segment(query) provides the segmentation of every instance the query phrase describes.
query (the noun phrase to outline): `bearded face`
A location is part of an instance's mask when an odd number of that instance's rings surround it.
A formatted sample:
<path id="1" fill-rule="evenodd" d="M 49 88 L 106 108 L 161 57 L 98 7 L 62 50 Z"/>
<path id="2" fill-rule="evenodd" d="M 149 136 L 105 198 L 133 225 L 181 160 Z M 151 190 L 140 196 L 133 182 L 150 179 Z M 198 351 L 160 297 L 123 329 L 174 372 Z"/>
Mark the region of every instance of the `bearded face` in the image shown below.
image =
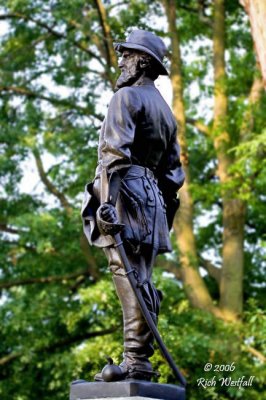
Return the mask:
<path id="1" fill-rule="evenodd" d="M 122 54 L 122 57 L 119 63 L 119 67 L 121 71 L 121 73 L 116 83 L 116 89 L 119 89 L 126 86 L 130 86 L 136 82 L 139 79 L 143 72 L 143 70 L 140 66 L 140 61 L 141 53 L 138 52 L 133 50 L 129 50 L 125 49 Z"/>

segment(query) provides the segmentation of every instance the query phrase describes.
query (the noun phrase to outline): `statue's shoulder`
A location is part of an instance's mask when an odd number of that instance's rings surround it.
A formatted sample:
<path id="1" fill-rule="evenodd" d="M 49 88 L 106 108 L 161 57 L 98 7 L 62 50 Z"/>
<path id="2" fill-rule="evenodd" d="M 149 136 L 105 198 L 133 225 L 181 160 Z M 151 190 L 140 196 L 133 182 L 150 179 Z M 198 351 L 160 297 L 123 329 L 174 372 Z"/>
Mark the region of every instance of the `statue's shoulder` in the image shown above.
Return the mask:
<path id="1" fill-rule="evenodd" d="M 121 88 L 115 92 L 114 96 L 121 97 L 130 97 L 130 96 L 134 97 L 138 95 L 137 92 L 136 87 L 134 86 L 126 86 Z"/>
<path id="2" fill-rule="evenodd" d="M 117 104 L 123 104 L 128 106 L 132 105 L 136 106 L 135 107 L 140 105 L 141 101 L 140 95 L 134 86 L 128 86 L 121 88 L 116 92 L 115 93 L 111 101 Z"/>

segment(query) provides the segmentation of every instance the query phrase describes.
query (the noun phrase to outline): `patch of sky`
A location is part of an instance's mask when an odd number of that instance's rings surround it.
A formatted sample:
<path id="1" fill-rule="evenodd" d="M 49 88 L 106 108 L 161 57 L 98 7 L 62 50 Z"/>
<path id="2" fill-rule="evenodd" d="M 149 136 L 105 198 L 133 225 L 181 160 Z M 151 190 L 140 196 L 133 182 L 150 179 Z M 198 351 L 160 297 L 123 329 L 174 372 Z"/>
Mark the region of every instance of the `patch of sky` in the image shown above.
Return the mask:
<path id="1" fill-rule="evenodd" d="M 218 206 L 214 205 L 210 211 L 203 211 L 201 215 L 198 217 L 197 218 L 196 224 L 198 228 L 201 228 L 206 227 L 212 223 L 216 221 L 218 214 L 219 216 L 220 211 Z"/>
<path id="2" fill-rule="evenodd" d="M 0 40 L 2 36 L 3 37 L 8 33 L 10 28 L 10 24 L 6 21 L 5 20 L 1 20 L 0 29 Z M 4 12 L 5 12 L 3 8 L 0 8 L 0 14 L 4 14 Z"/>
<path id="3" fill-rule="evenodd" d="M 29 154 L 26 160 L 21 163 L 21 167 L 23 172 L 22 178 L 18 185 L 18 189 L 20 193 L 30 194 L 38 197 L 44 199 L 47 205 L 48 209 L 59 205 L 59 200 L 54 196 L 50 194 L 46 191 L 44 186 L 40 179 L 37 169 L 35 161 L 33 156 Z M 59 162 L 64 160 L 63 156 L 55 158 L 54 156 L 47 152 L 45 152 L 42 157 L 45 172 L 54 165 Z"/>
<path id="4" fill-rule="evenodd" d="M 219 253 L 219 249 L 211 248 L 210 248 L 207 250 L 202 252 L 201 255 L 204 259 L 209 260 L 210 260 L 213 265 L 218 268 L 221 268 L 221 257 Z M 206 273 L 205 269 L 201 268 L 200 267 L 200 271 L 202 271 L 202 273 L 206 274 Z"/>

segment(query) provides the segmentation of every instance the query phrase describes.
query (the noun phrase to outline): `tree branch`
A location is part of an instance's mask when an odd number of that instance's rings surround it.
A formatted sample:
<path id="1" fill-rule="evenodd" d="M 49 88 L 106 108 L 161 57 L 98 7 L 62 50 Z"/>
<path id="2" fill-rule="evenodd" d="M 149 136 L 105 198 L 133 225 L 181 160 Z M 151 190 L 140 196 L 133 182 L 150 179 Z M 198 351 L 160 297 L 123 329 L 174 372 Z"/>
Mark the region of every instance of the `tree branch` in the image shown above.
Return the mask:
<path id="1" fill-rule="evenodd" d="M 154 266 L 155 268 L 161 266 L 162 266 L 164 270 L 170 273 L 173 273 L 176 279 L 178 280 L 182 280 L 181 274 L 181 270 L 180 269 L 177 265 L 177 263 L 171 260 L 168 260 L 166 259 L 162 256 L 158 256 L 156 260 L 156 262 Z"/>
<path id="2" fill-rule="evenodd" d="M 111 326 L 110 328 L 99 331 L 80 333 L 75 336 L 71 336 L 35 350 L 34 349 L 34 353 L 47 353 L 53 352 L 59 348 L 71 345 L 72 344 L 93 338 L 110 334 L 117 331 L 120 326 Z M 7 364 L 22 356 L 24 352 L 15 352 L 0 358 L 0 365 L 2 366 Z M 30 359 L 27 363 L 32 361 Z"/>
<path id="3" fill-rule="evenodd" d="M 254 79 L 251 87 L 248 99 L 248 106 L 244 114 L 242 122 L 240 129 L 240 141 L 244 143 L 246 139 L 253 130 L 254 124 L 254 109 L 261 99 L 263 93 L 264 85 L 262 80 L 260 76 L 258 76 L 259 67 L 257 64 L 257 68 L 255 71 Z"/>
<path id="4" fill-rule="evenodd" d="M 13 12 L 15 13 L 1 14 L 0 16 L 0 20 L 16 18 L 18 19 L 22 19 L 26 21 L 30 21 L 43 28 L 46 30 L 51 34 L 57 38 L 62 39 L 66 39 L 72 44 L 76 47 L 90 55 L 92 58 L 97 59 L 97 60 L 104 68 L 104 64 L 101 58 L 83 44 L 75 40 L 72 40 L 66 35 L 55 30 L 51 27 L 42 21 L 36 20 L 33 18 L 27 15 L 21 13 Z M 69 30 L 73 29 L 75 27 L 70 27 Z"/>
<path id="5" fill-rule="evenodd" d="M 10 281 L 4 282 L 6 281 L 0 281 L 0 289 L 8 289 L 13 287 L 29 285 L 36 284 L 48 284 L 56 282 L 61 282 L 74 279 L 79 277 L 90 276 L 91 276 L 91 274 L 88 268 L 87 269 L 78 271 L 74 273 L 62 275 L 56 275 L 45 277 L 29 278 Z"/>
<path id="6" fill-rule="evenodd" d="M 19 234 L 20 232 L 19 230 L 8 226 L 6 223 L 1 223 L 0 221 L 0 231 L 1 231 L 13 234 Z"/>
<path id="7" fill-rule="evenodd" d="M 21 244 L 17 241 L 11 241 L 3 239 L 1 239 L 2 242 L 9 246 L 14 246 L 21 247 L 27 250 L 27 251 L 36 252 L 36 247 L 24 244 Z"/>
<path id="8" fill-rule="evenodd" d="M 87 332 L 83 333 L 83 332 L 78 334 L 74 336 L 71 336 L 54 343 L 39 350 L 36 351 L 38 352 L 44 352 L 42 351 L 49 352 L 54 352 L 56 349 L 74 344 L 74 343 L 79 342 L 93 338 L 107 335 L 116 332 L 119 327 L 119 326 L 115 325 L 117 326 L 111 326 L 110 328 L 99 331 Z"/>
<path id="9" fill-rule="evenodd" d="M 46 173 L 45 173 L 41 157 L 39 152 L 36 146 L 33 150 L 33 154 L 35 159 L 38 172 L 41 180 L 46 187 L 48 191 L 56 197 L 60 202 L 62 206 L 66 211 L 68 215 L 72 215 L 72 207 L 63 193 L 60 192 L 48 178 Z"/>
<path id="10" fill-rule="evenodd" d="M 12 353 L 1 358 L 0 359 L 0 366 L 5 365 L 13 361 L 17 358 L 21 357 L 23 353 L 21 352 L 15 352 L 13 353 Z"/>
<path id="11" fill-rule="evenodd" d="M 245 346 L 244 349 L 246 351 L 250 353 L 258 359 L 263 363 L 265 363 L 266 362 L 266 358 L 261 352 L 254 348 L 249 346 Z"/>
<path id="12" fill-rule="evenodd" d="M 204 23 L 210 27 L 213 27 L 213 25 L 210 19 L 204 12 L 205 10 L 204 5 L 200 4 L 203 2 L 199 1 L 198 8 L 191 7 L 184 4 L 183 5 L 179 4 L 178 7 L 185 10 L 193 13 L 198 15 L 199 20 Z"/>
<path id="13" fill-rule="evenodd" d="M 80 247 L 82 251 L 87 263 L 90 267 L 90 273 L 92 277 L 96 280 L 99 278 L 99 268 L 96 262 L 90 246 L 89 245 L 87 239 L 84 234 L 83 232 L 80 237 Z"/>
<path id="14" fill-rule="evenodd" d="M 22 95 L 31 98 L 35 98 L 47 101 L 53 104 L 58 105 L 66 106 L 70 108 L 74 109 L 80 112 L 85 115 L 92 115 L 92 109 L 79 106 L 64 99 L 59 99 L 54 97 L 42 95 L 31 90 L 27 88 L 12 86 L 0 86 L 0 92 L 11 92 L 18 95 Z M 102 121 L 102 116 L 95 113 L 93 113 L 93 117 L 94 117 L 99 120 Z"/>
<path id="15" fill-rule="evenodd" d="M 94 0 L 98 13 L 100 22 L 102 27 L 104 44 L 106 56 L 107 64 L 109 68 L 113 68 L 117 71 L 117 61 L 115 52 L 113 46 L 113 42 L 111 34 L 111 30 L 107 17 L 106 10 L 101 0 Z M 108 74 L 109 80 L 113 88 L 114 88 L 115 83 L 111 75 Z"/>
<path id="16" fill-rule="evenodd" d="M 208 126 L 203 123 L 203 122 L 199 120 L 195 120 L 191 118 L 187 117 L 186 120 L 186 122 L 198 129 L 200 132 L 207 136 L 210 136 L 211 132 L 211 131 Z"/>
<path id="17" fill-rule="evenodd" d="M 128 1 L 123 0 L 125 1 L 117 2 L 114 4 L 109 4 L 108 7 L 108 11 L 109 11 L 115 8 L 122 6 L 128 5 L 131 3 L 127 0 Z"/>
<path id="18" fill-rule="evenodd" d="M 201 265 L 215 281 L 219 284 L 220 282 L 221 273 L 221 269 L 220 269 L 213 265 L 210 261 L 206 259 L 201 256 L 199 256 L 200 261 Z"/>
<path id="19" fill-rule="evenodd" d="M 110 68 L 112 67 L 117 70 L 117 64 L 115 52 L 113 46 L 113 42 L 111 34 L 111 30 L 107 17 L 106 10 L 101 0 L 94 0 L 98 13 L 104 36 L 104 46 L 105 44 L 106 53 L 107 63 Z"/>

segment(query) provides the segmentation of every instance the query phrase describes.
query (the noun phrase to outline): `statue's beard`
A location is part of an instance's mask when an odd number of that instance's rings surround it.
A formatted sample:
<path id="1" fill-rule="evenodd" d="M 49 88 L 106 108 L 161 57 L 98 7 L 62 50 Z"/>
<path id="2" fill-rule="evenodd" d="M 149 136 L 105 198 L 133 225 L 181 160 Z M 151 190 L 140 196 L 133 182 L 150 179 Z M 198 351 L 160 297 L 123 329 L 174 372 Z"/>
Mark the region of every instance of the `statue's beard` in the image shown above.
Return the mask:
<path id="1" fill-rule="evenodd" d="M 134 65 L 135 66 L 131 66 L 131 68 L 124 68 L 121 73 L 116 83 L 116 89 L 119 89 L 126 86 L 130 86 L 132 85 L 138 80 L 142 73 L 141 69 Z"/>

